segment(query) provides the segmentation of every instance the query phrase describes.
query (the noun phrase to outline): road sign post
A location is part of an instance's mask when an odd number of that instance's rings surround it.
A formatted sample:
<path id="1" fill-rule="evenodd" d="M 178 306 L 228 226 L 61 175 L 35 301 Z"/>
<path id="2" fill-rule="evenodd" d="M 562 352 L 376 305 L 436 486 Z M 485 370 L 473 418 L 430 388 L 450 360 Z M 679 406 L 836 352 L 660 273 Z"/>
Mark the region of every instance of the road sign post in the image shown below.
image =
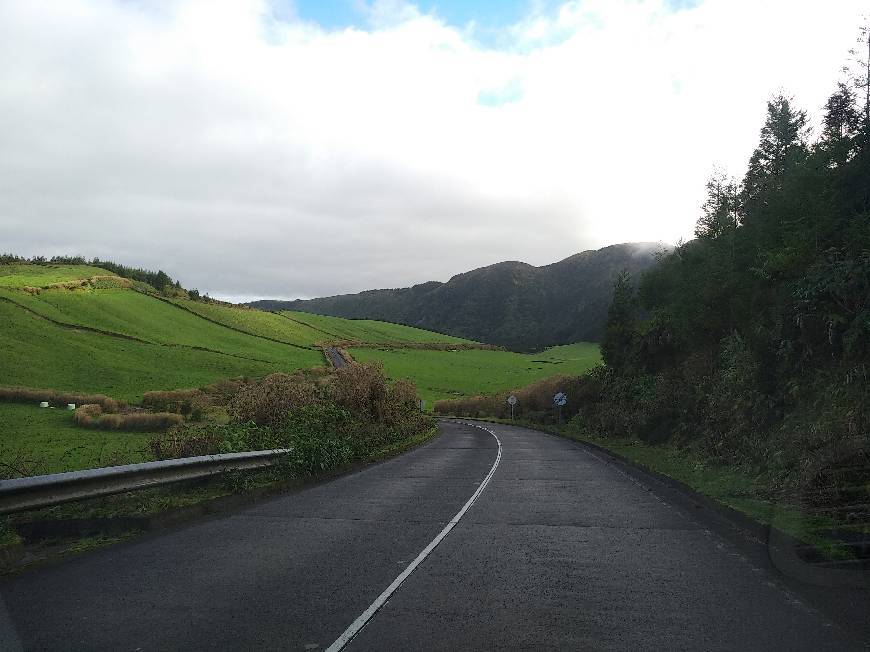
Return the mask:
<path id="1" fill-rule="evenodd" d="M 558 392 L 558 393 L 554 395 L 554 403 L 557 407 L 558 411 L 558 422 L 561 423 L 562 406 L 564 406 L 567 402 L 567 398 L 566 394 L 562 392 Z"/>
<path id="2" fill-rule="evenodd" d="M 514 420 L 514 407 L 517 403 L 517 399 L 514 395 L 510 395 L 507 401 L 510 406 L 511 410 L 511 420 Z"/>

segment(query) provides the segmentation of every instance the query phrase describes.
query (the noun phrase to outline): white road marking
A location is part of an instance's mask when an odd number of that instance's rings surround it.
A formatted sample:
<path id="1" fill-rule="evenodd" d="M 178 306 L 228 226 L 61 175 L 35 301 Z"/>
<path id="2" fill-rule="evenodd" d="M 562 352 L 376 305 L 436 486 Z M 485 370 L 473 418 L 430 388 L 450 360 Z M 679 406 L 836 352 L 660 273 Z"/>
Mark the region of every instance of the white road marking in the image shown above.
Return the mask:
<path id="1" fill-rule="evenodd" d="M 471 497 L 454 517 L 408 566 L 375 600 L 329 647 L 326 652 L 337 652 L 342 650 L 388 600 L 391 596 L 450 532 L 470 508 L 487 486 L 494 474 L 502 456 L 502 446 L 500 440 L 491 429 L 473 424 L 462 424 L 479 428 L 488 432 L 494 437 L 498 445 L 497 456 L 489 472 Z"/>

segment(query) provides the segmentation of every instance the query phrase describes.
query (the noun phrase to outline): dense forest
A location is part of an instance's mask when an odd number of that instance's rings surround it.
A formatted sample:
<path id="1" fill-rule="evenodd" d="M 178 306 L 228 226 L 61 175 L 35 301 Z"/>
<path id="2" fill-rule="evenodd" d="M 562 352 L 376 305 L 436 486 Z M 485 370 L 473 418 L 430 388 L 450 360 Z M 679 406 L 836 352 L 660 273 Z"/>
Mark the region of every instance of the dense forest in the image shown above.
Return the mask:
<path id="1" fill-rule="evenodd" d="M 755 464 L 803 486 L 820 483 L 820 468 L 840 468 L 859 475 L 857 485 L 865 485 L 870 464 L 868 366 L 870 359 L 870 36 L 864 29 L 851 67 L 825 104 L 813 139 L 808 114 L 783 94 L 770 99 L 760 138 L 741 180 L 717 172 L 710 178 L 695 237 L 661 258 L 661 263 L 635 279 L 624 273 L 616 283 L 602 347 L 605 364 L 585 377 L 560 382 L 569 385 L 569 409 L 579 427 L 606 437 L 634 437 L 649 442 L 693 446 L 725 464 Z M 438 406 L 443 411 L 474 412 L 474 404 Z M 552 418 L 552 410 L 538 414 L 539 419 Z M 504 412 L 502 401 L 489 403 Z"/>
<path id="2" fill-rule="evenodd" d="M 538 267 L 515 261 L 507 261 L 458 274 L 445 283 L 432 281 L 408 288 L 372 290 L 356 294 L 295 301 L 258 301 L 249 305 L 268 310 L 296 310 L 348 318 L 367 318 L 399 323 L 506 347 L 518 351 L 536 351 L 552 345 L 601 340 L 614 281 L 622 269 L 638 274 L 656 263 L 656 252 L 665 251 L 664 246 L 656 243 L 627 243 L 579 253 L 552 264 Z"/>

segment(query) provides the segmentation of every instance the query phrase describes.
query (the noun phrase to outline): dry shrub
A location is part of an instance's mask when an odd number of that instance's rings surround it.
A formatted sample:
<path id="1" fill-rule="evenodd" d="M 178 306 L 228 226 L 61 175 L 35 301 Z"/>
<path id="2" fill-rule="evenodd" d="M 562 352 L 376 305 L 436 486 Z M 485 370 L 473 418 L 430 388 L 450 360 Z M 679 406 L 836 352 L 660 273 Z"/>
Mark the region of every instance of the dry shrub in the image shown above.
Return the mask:
<path id="1" fill-rule="evenodd" d="M 388 394 L 386 380 L 382 366 L 378 363 L 351 364 L 343 368 L 336 370 L 332 384 L 332 396 L 336 403 L 350 411 L 355 416 L 376 422 L 384 421 Z"/>
<path id="2" fill-rule="evenodd" d="M 242 386 L 228 405 L 228 413 L 236 420 L 242 422 L 252 422 L 258 425 L 278 428 L 286 422 L 288 413 L 291 409 L 313 404 L 316 399 L 315 386 L 302 374 L 294 374 L 274 373 L 264 378 L 260 383 Z"/>
<path id="3" fill-rule="evenodd" d="M 51 389 L 36 389 L 14 386 L 9 387 L 0 387 L 0 401 L 15 402 L 39 402 L 46 401 L 57 407 L 65 407 L 69 402 L 77 405 L 94 404 L 99 405 L 104 412 L 115 412 L 126 406 L 125 402 L 116 400 L 102 394 L 85 394 L 62 392 Z"/>
<path id="4" fill-rule="evenodd" d="M 143 396 L 142 405 L 152 410 L 180 414 L 199 421 L 210 402 L 208 396 L 202 391 L 198 389 L 182 389 L 171 391 L 156 391 L 146 392 Z"/>
<path id="5" fill-rule="evenodd" d="M 157 431 L 164 430 L 183 422 L 183 417 L 175 413 L 130 412 L 122 414 L 115 413 L 103 414 L 99 405 L 93 404 L 88 404 L 80 407 L 75 411 L 74 418 L 77 425 L 91 429 L 133 431 Z"/>
<path id="6" fill-rule="evenodd" d="M 201 390 L 209 399 L 212 403 L 220 405 L 226 405 L 238 392 L 243 387 L 252 383 L 251 379 L 247 378 L 235 378 L 233 379 L 222 379 L 201 388 Z"/>
<path id="7" fill-rule="evenodd" d="M 97 404 L 86 404 L 78 407 L 75 411 L 73 417 L 76 424 L 82 427 L 94 427 L 94 420 L 99 418 L 103 413 L 101 407 Z"/>

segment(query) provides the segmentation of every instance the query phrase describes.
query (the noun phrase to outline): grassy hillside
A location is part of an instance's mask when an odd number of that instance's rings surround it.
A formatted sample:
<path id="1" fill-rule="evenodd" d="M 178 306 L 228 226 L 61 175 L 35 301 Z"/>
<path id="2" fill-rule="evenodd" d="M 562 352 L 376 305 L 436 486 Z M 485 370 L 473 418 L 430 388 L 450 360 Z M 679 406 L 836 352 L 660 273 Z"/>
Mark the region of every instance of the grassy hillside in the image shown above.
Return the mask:
<path id="1" fill-rule="evenodd" d="M 94 276 L 113 275 L 112 273 L 100 268 L 84 265 L 38 265 L 13 263 L 0 265 L 0 287 L 43 287 L 56 283 L 90 278 Z"/>
<path id="2" fill-rule="evenodd" d="M 350 350 L 355 359 L 362 362 L 375 360 L 383 363 L 389 376 L 393 378 L 410 378 L 416 383 L 420 396 L 426 400 L 429 408 L 436 400 L 506 390 L 522 386 L 536 380 L 557 374 L 580 374 L 601 362 L 599 346 L 589 343 L 558 346 L 537 354 L 524 354 L 502 351 L 468 350 L 464 351 L 440 351 L 403 349 L 387 350 L 356 348 Z"/>
<path id="3" fill-rule="evenodd" d="M 471 340 L 399 324 L 365 319 L 348 319 L 294 311 L 281 311 L 281 315 L 300 324 L 306 324 L 316 329 L 324 337 L 342 340 L 352 340 L 375 343 L 396 342 L 423 343 L 469 343 Z"/>
<path id="4" fill-rule="evenodd" d="M 145 391 L 201 386 L 223 378 L 245 375 L 258 376 L 285 368 L 280 364 L 184 347 L 147 343 L 61 327 L 7 302 L 0 300 L 0 348 L 2 352 L 3 384 L 73 391 L 105 393 L 115 398 L 138 401 Z M 300 351 L 296 366 L 312 366 L 323 363 L 318 351 Z"/>
<path id="5" fill-rule="evenodd" d="M 201 387 L 226 378 L 263 376 L 326 364 L 319 345 L 330 342 L 354 342 L 353 355 L 360 361 L 379 360 L 391 379 L 412 378 L 431 408 L 436 399 L 516 387 L 554 373 L 579 373 L 600 360 L 597 345 L 559 346 L 540 354 L 528 355 L 489 350 L 450 351 L 407 349 L 402 345 L 475 345 L 471 341 L 406 326 L 368 320 L 351 320 L 296 312 L 271 313 L 253 309 L 165 296 L 141 282 L 134 288 L 95 283 L 46 289 L 50 285 L 109 275 L 104 269 L 83 265 L 29 265 L 16 263 L 0 266 L 0 384 L 74 392 L 100 393 L 137 404 L 148 391 Z M 42 410 L 34 405 L 0 404 L 0 464 L 39 473 L 148 459 L 147 434 L 82 430 L 73 424 L 70 413 L 60 410 Z"/>

